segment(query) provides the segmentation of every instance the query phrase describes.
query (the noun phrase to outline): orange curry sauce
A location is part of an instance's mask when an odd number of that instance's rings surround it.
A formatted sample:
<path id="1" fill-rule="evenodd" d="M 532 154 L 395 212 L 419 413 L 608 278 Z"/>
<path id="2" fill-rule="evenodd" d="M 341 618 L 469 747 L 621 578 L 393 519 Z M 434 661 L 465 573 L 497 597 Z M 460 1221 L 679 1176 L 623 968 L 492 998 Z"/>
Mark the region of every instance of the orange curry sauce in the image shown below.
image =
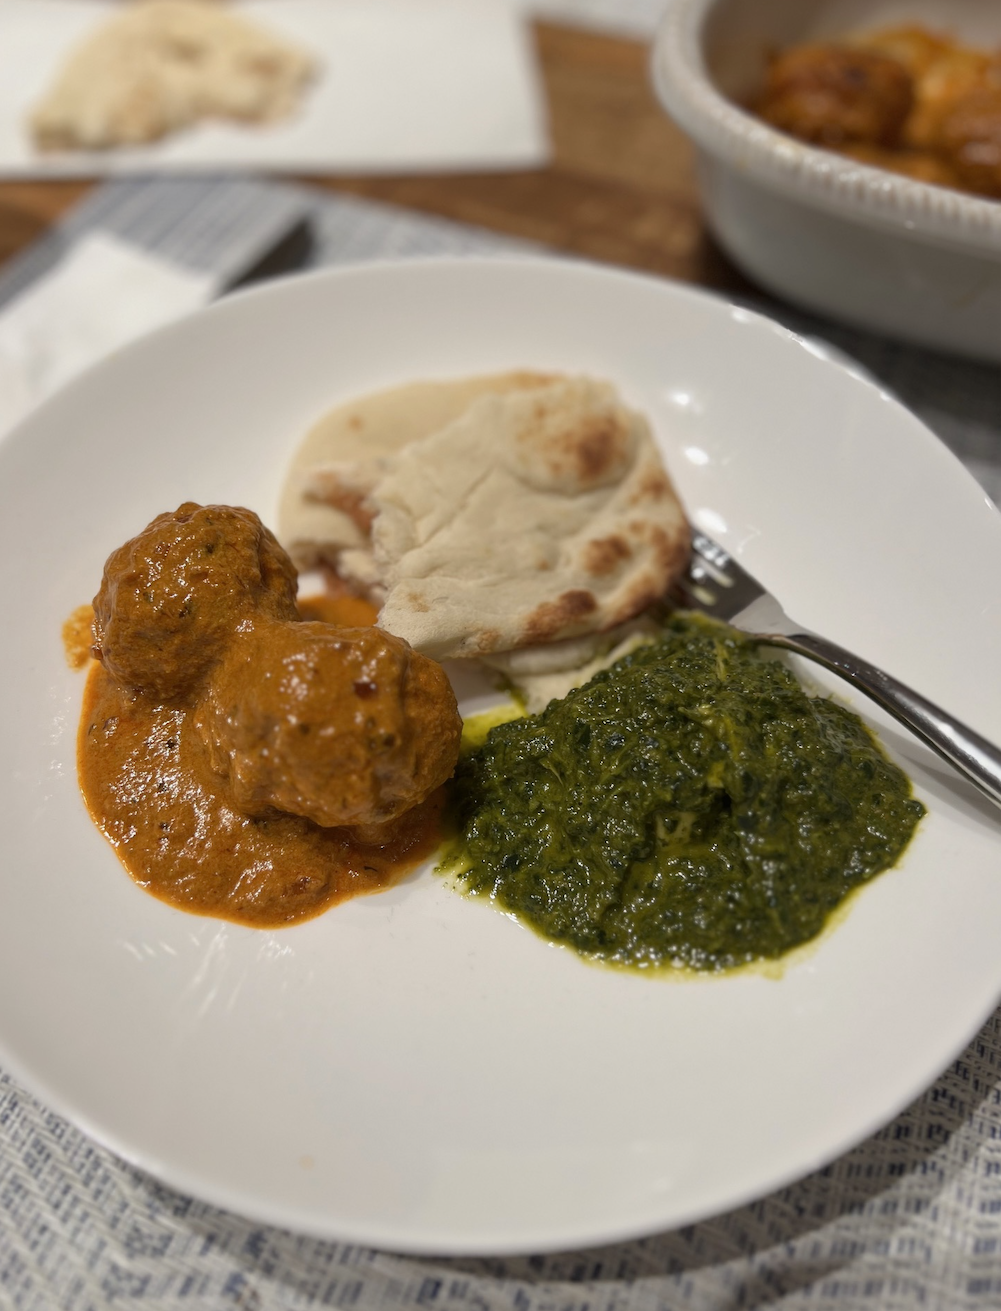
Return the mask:
<path id="1" fill-rule="evenodd" d="M 79 784 L 93 821 L 109 841 L 133 880 L 148 892 L 180 909 L 260 928 L 278 927 L 316 916 L 338 902 L 393 885 L 433 853 L 439 843 L 444 788 L 401 817 L 394 826 L 392 842 L 379 846 L 362 846 L 344 829 L 322 827 L 307 819 L 277 811 L 266 817 L 250 817 L 232 810 L 208 761 L 206 751 L 185 709 L 153 703 L 148 696 L 121 688 L 97 661 L 92 661 L 84 695 L 77 754 Z M 302 618 L 349 626 L 372 624 L 375 608 L 355 596 L 325 594 L 300 603 Z M 79 667 L 82 606 L 63 628 L 68 659 Z"/>

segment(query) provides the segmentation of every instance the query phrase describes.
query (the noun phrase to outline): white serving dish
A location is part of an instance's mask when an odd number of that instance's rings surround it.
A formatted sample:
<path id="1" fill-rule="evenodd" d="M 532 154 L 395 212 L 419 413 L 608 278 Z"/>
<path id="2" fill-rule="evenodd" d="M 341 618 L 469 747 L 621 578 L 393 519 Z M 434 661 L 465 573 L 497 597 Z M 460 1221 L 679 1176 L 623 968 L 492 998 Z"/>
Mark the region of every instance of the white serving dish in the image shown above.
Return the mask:
<path id="1" fill-rule="evenodd" d="M 904 765 L 929 811 L 901 864 L 861 891 L 832 930 L 777 971 L 691 979 L 653 978 L 590 966 L 423 869 L 383 894 L 355 899 L 287 930 L 258 930 L 187 914 L 149 896 L 130 880 L 83 807 L 74 758 L 84 679 L 65 663 L 59 626 L 97 587 L 106 555 L 158 513 L 187 499 L 249 505 L 273 523 L 283 473 L 304 432 L 328 406 L 402 382 L 527 367 L 604 376 L 647 415 L 688 511 L 804 622 L 888 669 L 991 738 L 1001 742 L 1001 610 L 983 581 L 1001 573 L 1001 515 L 942 443 L 878 386 L 767 319 L 678 284 L 571 261 L 467 258 L 349 267 L 281 281 L 232 297 L 132 344 L 71 383 L 0 442 L 0 606 L 9 619 L 0 655 L 0 832 L 0 1065 L 106 1146 L 182 1191 L 280 1227 L 404 1252 L 528 1252 L 612 1242 L 695 1221 L 764 1195 L 854 1146 L 915 1099 L 969 1042 L 1001 998 L 1001 827 L 997 810 L 849 687 L 814 669 L 810 677 L 854 705 Z M 484 707 L 468 673 L 458 689 L 464 714 Z"/>
<path id="2" fill-rule="evenodd" d="M 920 23 L 988 48 L 1001 44 L 1001 8 L 986 0 L 669 0 L 653 49 L 654 84 L 664 107 L 697 144 L 707 219 L 720 244 L 751 277 L 769 291 L 849 323 L 948 352 L 986 360 L 1001 359 L 1001 203 L 918 182 L 809 146 L 771 128 L 740 107 L 760 84 L 768 52 L 797 42 L 895 24 Z"/>

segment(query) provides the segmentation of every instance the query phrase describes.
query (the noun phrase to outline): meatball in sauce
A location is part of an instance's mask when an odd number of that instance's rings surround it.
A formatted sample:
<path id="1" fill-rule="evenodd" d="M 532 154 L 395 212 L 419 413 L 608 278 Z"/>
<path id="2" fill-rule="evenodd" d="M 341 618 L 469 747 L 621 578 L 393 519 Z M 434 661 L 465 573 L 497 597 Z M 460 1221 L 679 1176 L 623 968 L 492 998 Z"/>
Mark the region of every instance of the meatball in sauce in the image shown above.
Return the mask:
<path id="1" fill-rule="evenodd" d="M 100 590 L 94 601 L 94 653 L 117 682 L 165 699 L 192 694 L 225 650 L 238 623 L 258 614 L 294 622 L 296 618 L 297 572 L 279 543 L 252 512 L 237 507 L 184 504 L 174 513 L 161 515 L 108 558 Z"/>
<path id="2" fill-rule="evenodd" d="M 295 601 L 296 572 L 274 536 L 246 509 L 188 504 L 157 519 L 109 558 L 94 609 L 94 664 L 88 681 L 79 738 L 79 776 L 90 812 L 135 881 L 158 897 L 187 910 L 268 928 L 313 916 L 340 900 L 390 885 L 431 854 L 438 844 L 443 785 L 454 769 L 462 724 L 442 667 L 380 629 L 301 620 Z"/>
<path id="3" fill-rule="evenodd" d="M 362 838 L 374 834 L 428 797 L 455 766 L 457 737 L 441 730 L 442 708 L 454 700 L 442 666 L 415 653 L 406 641 L 374 628 L 338 628 L 318 622 L 283 623 L 261 617 L 241 625 L 193 714 L 211 762 L 242 812 L 249 815 L 281 811 L 307 818 L 324 827 L 350 827 Z"/>

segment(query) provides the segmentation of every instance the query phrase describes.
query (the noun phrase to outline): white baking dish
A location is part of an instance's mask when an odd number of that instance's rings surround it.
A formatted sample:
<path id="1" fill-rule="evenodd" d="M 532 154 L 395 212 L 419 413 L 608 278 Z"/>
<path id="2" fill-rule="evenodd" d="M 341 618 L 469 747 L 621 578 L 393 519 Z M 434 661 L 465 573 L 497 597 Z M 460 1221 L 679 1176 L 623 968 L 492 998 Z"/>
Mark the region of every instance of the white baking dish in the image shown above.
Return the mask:
<path id="1" fill-rule="evenodd" d="M 654 82 L 664 107 L 697 144 L 707 217 L 714 234 L 733 259 L 763 287 L 794 302 L 851 323 L 953 353 L 989 360 L 1001 359 L 1001 203 L 922 183 L 806 145 L 756 119 L 742 107 L 760 84 L 768 52 L 804 40 L 914 21 L 989 48 L 1001 43 L 1001 8 L 987 0 L 669 0 L 652 54 Z"/>

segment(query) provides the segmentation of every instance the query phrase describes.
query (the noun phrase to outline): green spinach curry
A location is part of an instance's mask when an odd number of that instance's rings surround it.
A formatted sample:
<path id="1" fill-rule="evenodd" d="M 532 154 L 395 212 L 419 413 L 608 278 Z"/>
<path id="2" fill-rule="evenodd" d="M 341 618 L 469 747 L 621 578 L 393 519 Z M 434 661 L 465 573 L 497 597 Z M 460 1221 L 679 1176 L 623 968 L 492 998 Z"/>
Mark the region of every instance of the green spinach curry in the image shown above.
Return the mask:
<path id="1" fill-rule="evenodd" d="M 761 655 L 743 634 L 697 615 L 676 614 L 653 643 L 640 647 L 538 715 L 499 724 L 459 763 L 454 796 L 456 840 L 445 867 L 461 874 L 465 891 L 489 897 L 548 938 L 600 961 L 630 967 L 723 970 L 762 958 L 773 959 L 815 936 L 848 893 L 898 861 L 924 811 L 904 774 L 885 755 L 858 717 L 832 700 L 808 695 L 785 666 Z"/>

